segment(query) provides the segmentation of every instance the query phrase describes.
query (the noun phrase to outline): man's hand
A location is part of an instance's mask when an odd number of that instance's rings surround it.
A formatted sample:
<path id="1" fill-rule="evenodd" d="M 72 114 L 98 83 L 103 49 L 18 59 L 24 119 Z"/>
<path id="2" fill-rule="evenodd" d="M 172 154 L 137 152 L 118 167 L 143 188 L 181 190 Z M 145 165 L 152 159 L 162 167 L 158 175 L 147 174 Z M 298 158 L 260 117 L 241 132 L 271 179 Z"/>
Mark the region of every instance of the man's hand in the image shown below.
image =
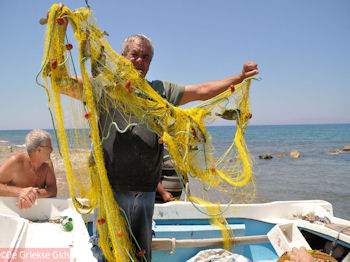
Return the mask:
<path id="1" fill-rule="evenodd" d="M 41 18 L 39 21 L 40 24 L 43 25 L 47 24 L 49 15 L 51 10 L 50 9 L 47 11 L 46 18 Z M 63 22 L 64 28 L 66 28 L 68 24 L 68 20 L 67 18 L 63 18 Z M 62 10 L 64 6 L 64 4 L 63 3 L 59 3 L 60 10 Z"/>
<path id="2" fill-rule="evenodd" d="M 165 190 L 162 195 L 163 201 L 165 202 L 169 202 L 174 200 L 174 199 L 173 195 L 169 192 Z"/>
<path id="3" fill-rule="evenodd" d="M 289 258 L 289 260 L 285 260 L 285 261 L 296 262 L 313 262 L 313 258 L 307 251 L 305 247 L 300 247 L 302 248 L 298 249 L 294 247 L 291 252 L 290 250 L 287 254 Z"/>
<path id="4" fill-rule="evenodd" d="M 22 188 L 20 191 L 19 196 L 19 200 L 16 204 L 19 208 L 20 209 L 26 208 L 30 208 L 35 202 L 38 196 L 38 188 L 36 187 L 29 187 L 25 188 Z"/>
<path id="5" fill-rule="evenodd" d="M 251 77 L 259 73 L 257 64 L 253 62 L 245 62 L 243 66 L 242 73 L 242 81 L 247 78 L 250 77 Z"/>

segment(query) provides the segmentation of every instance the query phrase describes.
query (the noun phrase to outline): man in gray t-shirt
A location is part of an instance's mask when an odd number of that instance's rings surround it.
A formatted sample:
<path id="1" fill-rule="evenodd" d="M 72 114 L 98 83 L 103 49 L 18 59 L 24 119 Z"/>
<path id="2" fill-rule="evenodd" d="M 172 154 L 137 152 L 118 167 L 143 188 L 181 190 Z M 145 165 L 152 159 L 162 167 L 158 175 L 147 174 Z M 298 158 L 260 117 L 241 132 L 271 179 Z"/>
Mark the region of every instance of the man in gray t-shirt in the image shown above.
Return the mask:
<path id="1" fill-rule="evenodd" d="M 99 116 L 99 125 L 104 128 L 100 130 L 101 134 L 104 139 L 102 144 L 104 153 L 105 164 L 110 184 L 115 192 L 133 191 L 138 192 L 155 192 L 158 183 L 160 179 L 161 166 L 163 153 L 163 145 L 158 143 L 159 137 L 157 134 L 149 130 L 145 124 L 130 125 L 130 123 L 138 123 L 137 118 L 132 114 L 126 116 L 117 109 L 109 107 L 106 113 L 105 103 L 97 103 L 98 105 L 103 104 L 98 108 Z M 154 81 L 149 83 L 153 89 L 175 106 L 179 104 L 184 92 L 185 86 L 179 85 L 164 81 Z M 124 132 L 119 133 L 114 127 L 108 128 L 114 121 L 121 130 L 128 129 Z M 101 99 L 105 101 L 108 99 Z"/>

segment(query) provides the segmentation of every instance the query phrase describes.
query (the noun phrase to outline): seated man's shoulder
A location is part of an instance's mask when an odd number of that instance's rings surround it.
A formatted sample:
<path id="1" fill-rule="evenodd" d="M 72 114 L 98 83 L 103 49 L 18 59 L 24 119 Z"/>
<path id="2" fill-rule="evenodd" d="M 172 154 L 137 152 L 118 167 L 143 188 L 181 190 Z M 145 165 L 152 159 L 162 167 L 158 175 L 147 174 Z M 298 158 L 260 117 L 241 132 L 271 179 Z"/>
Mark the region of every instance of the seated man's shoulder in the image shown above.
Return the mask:
<path id="1" fill-rule="evenodd" d="M 17 153 L 10 157 L 9 157 L 8 161 L 9 161 L 15 164 L 21 164 L 25 162 L 28 158 L 27 154 L 22 152 L 18 153 Z"/>
<path id="2" fill-rule="evenodd" d="M 26 157 L 24 153 L 16 153 L 16 154 L 11 156 L 1 165 L 1 169 L 0 170 L 1 176 L 12 174 L 12 175 L 16 173 L 17 173 L 17 171 L 21 170 L 25 167 Z"/>

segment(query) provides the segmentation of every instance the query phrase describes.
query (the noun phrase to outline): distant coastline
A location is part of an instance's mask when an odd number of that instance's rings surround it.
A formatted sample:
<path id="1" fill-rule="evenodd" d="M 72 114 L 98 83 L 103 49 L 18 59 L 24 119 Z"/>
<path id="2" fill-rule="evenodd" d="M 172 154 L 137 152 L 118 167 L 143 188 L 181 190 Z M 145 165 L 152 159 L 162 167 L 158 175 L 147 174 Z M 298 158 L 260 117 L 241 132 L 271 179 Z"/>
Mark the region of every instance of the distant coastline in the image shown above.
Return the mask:
<path id="1" fill-rule="evenodd" d="M 302 124 L 250 124 L 249 126 L 259 127 L 260 126 L 320 126 L 339 125 L 350 125 L 350 123 L 316 123 L 304 124 L 300 123 Z M 33 129 L 24 129 L 16 128 L 14 129 L 0 129 L 0 133 L 2 131 L 29 131 Z M 235 124 L 219 124 L 217 125 L 209 125 L 209 127 L 215 126 L 220 127 L 231 126 Z M 55 129 L 49 128 L 40 128 L 47 131 L 50 131 Z"/>

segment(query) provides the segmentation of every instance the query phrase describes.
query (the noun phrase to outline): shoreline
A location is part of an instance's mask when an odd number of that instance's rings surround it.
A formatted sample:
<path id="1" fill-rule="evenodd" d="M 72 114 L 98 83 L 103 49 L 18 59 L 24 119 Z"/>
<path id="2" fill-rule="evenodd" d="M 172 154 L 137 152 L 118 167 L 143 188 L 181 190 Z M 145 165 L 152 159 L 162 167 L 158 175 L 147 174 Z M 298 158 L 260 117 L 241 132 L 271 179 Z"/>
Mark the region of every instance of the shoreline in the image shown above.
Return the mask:
<path id="1" fill-rule="evenodd" d="M 250 122 L 249 126 L 260 127 L 277 127 L 282 126 L 280 127 L 297 126 L 323 126 L 338 125 L 336 126 L 350 125 L 349 121 L 348 123 L 283 123 L 277 124 L 272 123 L 268 124 L 256 123 L 257 124 L 251 123 Z M 15 131 L 24 131 L 29 132 L 35 128 L 30 129 L 16 128 L 14 129 L 0 129 L 0 131 L 6 132 Z M 231 124 L 226 124 L 218 123 L 220 124 L 213 125 L 209 125 L 206 127 L 218 127 L 235 126 Z M 49 128 L 41 128 L 43 130 L 48 131 L 52 131 L 55 129 Z M 9 141 L 1 141 L 0 139 L 0 145 L 1 147 L 1 142 L 4 143 Z"/>

